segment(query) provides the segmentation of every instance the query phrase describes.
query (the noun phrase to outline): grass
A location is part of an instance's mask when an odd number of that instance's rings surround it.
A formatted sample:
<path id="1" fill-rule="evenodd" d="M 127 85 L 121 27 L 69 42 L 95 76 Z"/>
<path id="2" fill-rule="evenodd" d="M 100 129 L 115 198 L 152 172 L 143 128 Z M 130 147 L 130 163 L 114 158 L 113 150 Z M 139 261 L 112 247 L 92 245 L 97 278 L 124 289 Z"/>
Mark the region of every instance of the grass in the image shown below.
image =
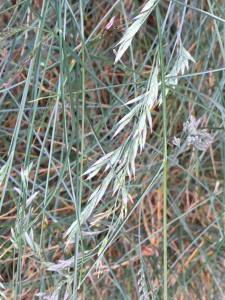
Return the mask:
<path id="1" fill-rule="evenodd" d="M 225 200 L 224 161 L 225 157 L 224 130 L 225 113 L 224 104 L 225 65 L 224 36 L 225 17 L 223 9 L 225 0 L 179 1 L 98 1 L 37 1 L 32 3 L 27 1 L 6 1 L 0 4 L 0 70 L 1 166 L 0 171 L 1 193 L 0 208 L 1 212 L 0 299 L 117 299 L 166 300 L 225 299 L 224 238 L 224 208 Z"/>

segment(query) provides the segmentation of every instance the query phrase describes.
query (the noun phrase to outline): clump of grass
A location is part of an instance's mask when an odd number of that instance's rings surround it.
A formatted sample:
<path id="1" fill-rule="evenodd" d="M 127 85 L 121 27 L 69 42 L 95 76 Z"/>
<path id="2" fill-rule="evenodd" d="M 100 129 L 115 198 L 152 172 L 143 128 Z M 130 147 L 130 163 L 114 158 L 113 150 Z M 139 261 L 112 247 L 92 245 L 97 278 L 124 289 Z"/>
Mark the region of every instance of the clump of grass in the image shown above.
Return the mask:
<path id="1" fill-rule="evenodd" d="M 224 108 L 222 87 L 224 83 L 223 64 L 225 56 L 223 46 L 223 11 L 217 2 L 170 3 L 152 0 L 142 4 L 135 0 L 110 2 L 105 1 L 53 2 L 17 3 L 11 7 L 6 3 L 0 4 L 1 82 L 1 158 L 0 181 L 2 189 L 0 206 L 2 223 L 1 232 L 2 241 L 0 299 L 124 299 L 222 299 L 224 295 L 223 244 L 224 188 L 224 138 Z"/>

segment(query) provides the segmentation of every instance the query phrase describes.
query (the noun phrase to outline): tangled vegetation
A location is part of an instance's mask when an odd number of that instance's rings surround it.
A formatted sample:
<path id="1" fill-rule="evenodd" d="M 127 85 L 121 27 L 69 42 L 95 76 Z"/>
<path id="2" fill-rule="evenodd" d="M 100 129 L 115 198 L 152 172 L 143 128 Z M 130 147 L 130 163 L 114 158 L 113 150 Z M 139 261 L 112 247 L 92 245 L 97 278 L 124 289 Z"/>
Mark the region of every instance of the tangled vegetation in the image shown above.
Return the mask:
<path id="1" fill-rule="evenodd" d="M 47 299 L 51 300 L 86 299 L 166 300 L 225 299 L 225 237 L 224 233 L 225 195 L 225 141 L 224 137 L 225 119 L 224 85 L 225 81 L 225 0 L 177 1 L 79 0 L 53 1 L 49 0 L 11 1 L 0 2 L 0 71 L 1 163 L 0 170 L 1 198 L 0 202 L 1 234 L 0 299 Z"/>

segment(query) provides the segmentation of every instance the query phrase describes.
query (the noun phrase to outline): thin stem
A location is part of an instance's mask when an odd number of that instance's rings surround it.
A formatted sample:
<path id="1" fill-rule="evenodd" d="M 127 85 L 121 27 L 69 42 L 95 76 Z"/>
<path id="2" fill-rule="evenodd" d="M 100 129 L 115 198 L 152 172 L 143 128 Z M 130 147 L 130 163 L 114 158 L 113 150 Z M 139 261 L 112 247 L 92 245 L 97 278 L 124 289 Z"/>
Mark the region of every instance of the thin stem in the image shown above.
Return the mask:
<path id="1" fill-rule="evenodd" d="M 163 234 L 164 264 L 164 300 L 167 300 L 167 131 L 166 98 L 165 84 L 164 67 L 164 61 L 163 52 L 162 39 L 160 21 L 160 15 L 159 8 L 157 5 L 156 9 L 157 21 L 157 25 L 159 44 L 159 52 L 161 71 L 162 93 L 162 102 L 163 124 Z"/>
<path id="2" fill-rule="evenodd" d="M 85 70 L 83 66 L 82 65 L 81 70 L 81 80 L 82 98 L 81 96 L 82 102 L 82 115 L 81 134 L 81 142 L 80 169 L 80 174 L 83 174 L 83 163 L 84 143 L 84 122 L 85 102 L 85 91 L 84 93 L 85 87 Z M 81 26 L 82 42 L 82 62 L 84 66 L 85 62 L 85 49 L 83 40 L 84 38 L 84 28 L 83 9 L 83 2 L 84 1 L 80 0 L 80 22 Z M 78 214 L 80 218 L 81 207 L 82 195 L 82 189 L 83 183 L 82 178 L 80 178 L 79 195 L 79 203 Z M 82 277 L 83 262 L 84 257 L 84 253 L 83 253 L 81 265 L 81 269 L 79 283 L 79 287 Z"/>

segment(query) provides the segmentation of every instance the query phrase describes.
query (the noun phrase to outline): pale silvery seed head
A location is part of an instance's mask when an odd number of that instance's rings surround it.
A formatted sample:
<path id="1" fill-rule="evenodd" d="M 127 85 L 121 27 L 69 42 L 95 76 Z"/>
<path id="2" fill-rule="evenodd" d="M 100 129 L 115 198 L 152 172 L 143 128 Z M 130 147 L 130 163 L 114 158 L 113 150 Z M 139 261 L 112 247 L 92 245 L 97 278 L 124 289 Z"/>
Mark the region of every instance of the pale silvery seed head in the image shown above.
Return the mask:
<path id="1" fill-rule="evenodd" d="M 197 128 L 201 120 L 202 119 L 200 119 L 196 121 L 194 117 L 192 116 L 190 116 L 190 122 L 188 121 L 185 123 L 183 123 L 183 131 L 184 131 L 190 135 L 193 136 L 197 135 Z"/>
<path id="2" fill-rule="evenodd" d="M 180 148 L 180 139 L 175 136 L 174 136 L 173 140 L 173 144 L 178 147 Z"/>
<path id="3" fill-rule="evenodd" d="M 197 128 L 201 120 L 202 119 L 196 120 L 192 115 L 190 118 L 190 121 L 183 123 L 183 131 L 185 131 L 188 135 L 187 139 L 188 145 L 193 144 L 193 146 L 199 150 L 204 151 L 206 151 L 210 144 L 214 142 L 214 140 L 212 136 L 208 133 L 207 134 L 206 129 L 201 130 L 197 130 Z"/>
<path id="4" fill-rule="evenodd" d="M 115 17 L 116 16 L 112 17 L 105 27 L 106 30 L 110 29 L 113 25 L 114 23 Z"/>

